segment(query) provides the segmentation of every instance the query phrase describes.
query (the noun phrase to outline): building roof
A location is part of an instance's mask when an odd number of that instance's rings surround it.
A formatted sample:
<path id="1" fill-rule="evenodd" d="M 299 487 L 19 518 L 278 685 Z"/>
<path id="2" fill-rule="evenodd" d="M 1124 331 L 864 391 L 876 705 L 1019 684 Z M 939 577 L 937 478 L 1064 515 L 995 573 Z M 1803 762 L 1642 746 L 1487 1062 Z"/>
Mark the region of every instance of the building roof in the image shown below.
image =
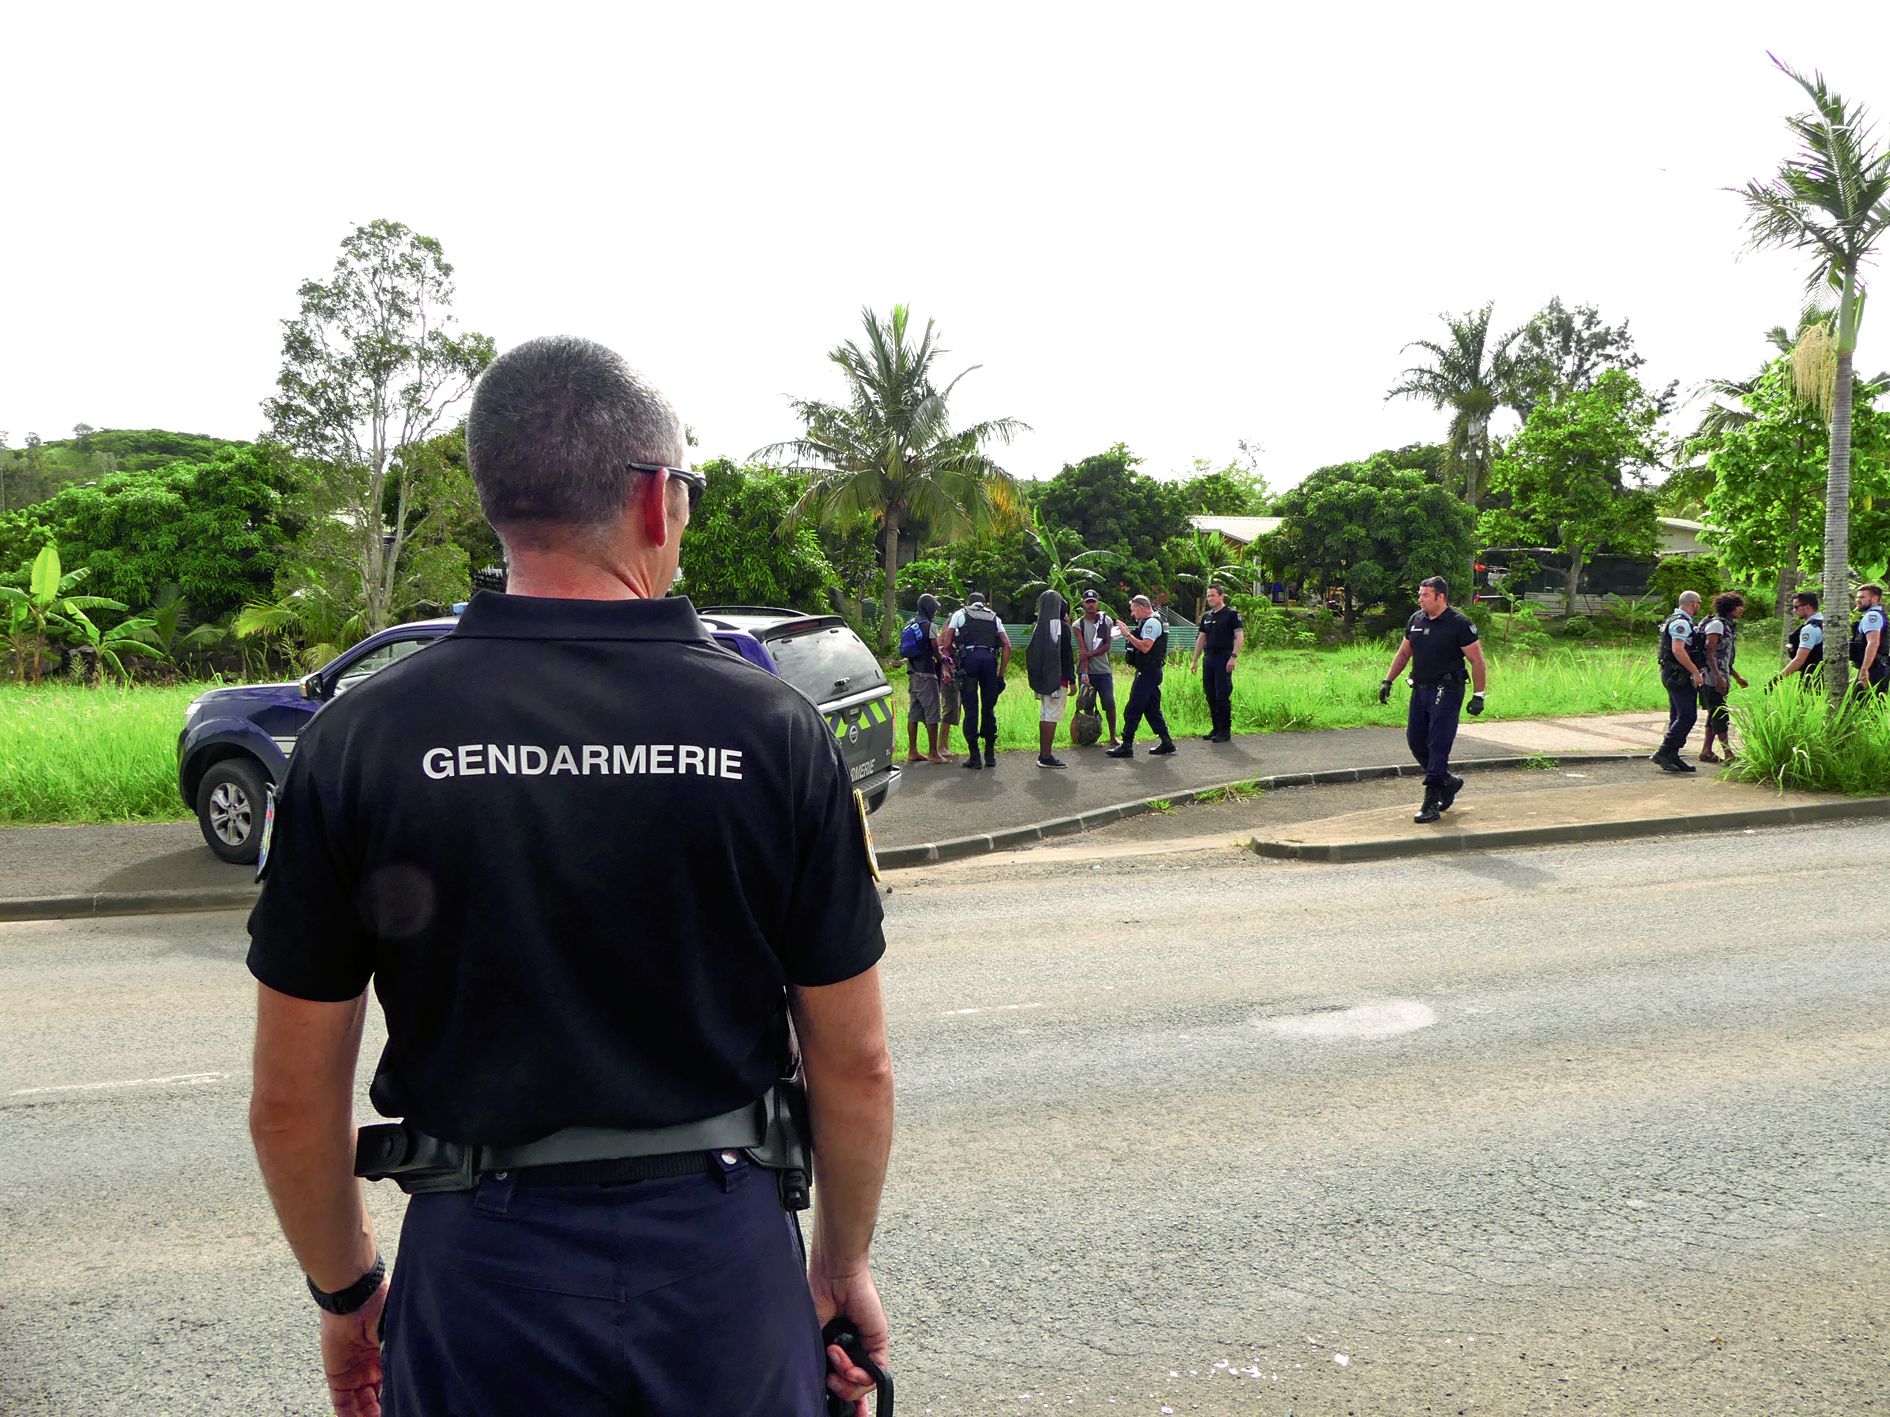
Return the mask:
<path id="1" fill-rule="evenodd" d="M 1218 533 L 1228 539 L 1246 545 L 1277 530 L 1282 524 L 1283 518 L 1268 516 L 1218 516 L 1196 515 L 1188 519 L 1196 529 L 1208 533 Z"/>

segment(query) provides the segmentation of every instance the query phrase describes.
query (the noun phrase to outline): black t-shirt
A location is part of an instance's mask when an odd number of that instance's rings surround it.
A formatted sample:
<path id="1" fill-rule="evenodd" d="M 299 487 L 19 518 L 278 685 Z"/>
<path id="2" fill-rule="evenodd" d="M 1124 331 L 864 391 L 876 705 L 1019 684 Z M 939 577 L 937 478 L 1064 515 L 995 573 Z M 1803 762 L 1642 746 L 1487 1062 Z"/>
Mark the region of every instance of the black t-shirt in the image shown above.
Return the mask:
<path id="1" fill-rule="evenodd" d="M 1421 687 L 1463 683 L 1465 676 L 1463 647 L 1478 641 L 1479 635 L 1475 625 L 1465 614 L 1453 608 L 1448 608 L 1433 620 L 1420 610 L 1411 617 L 1405 633 L 1412 650 L 1411 662 L 1413 683 Z"/>
<path id="2" fill-rule="evenodd" d="M 1199 623 L 1199 638 L 1203 654 L 1223 658 L 1233 654 L 1235 634 L 1243 625 L 1238 611 L 1230 605 L 1224 605 L 1220 610 L 1206 610 Z"/>
<path id="3" fill-rule="evenodd" d="M 787 1039 L 784 986 L 835 984 L 869 969 L 883 953 L 882 910 L 867 862 L 864 826 L 835 737 L 809 699 L 716 644 L 687 600 L 572 601 L 480 593 L 448 637 L 377 674 L 321 710 L 300 736 L 278 799 L 263 893 L 250 918 L 249 968 L 264 985 L 305 1000 L 350 1000 L 373 978 L 390 1035 L 371 1089 L 376 1109 L 451 1141 L 509 1145 L 570 1126 L 651 1127 L 717 1115 L 756 1099 L 778 1074 Z"/>

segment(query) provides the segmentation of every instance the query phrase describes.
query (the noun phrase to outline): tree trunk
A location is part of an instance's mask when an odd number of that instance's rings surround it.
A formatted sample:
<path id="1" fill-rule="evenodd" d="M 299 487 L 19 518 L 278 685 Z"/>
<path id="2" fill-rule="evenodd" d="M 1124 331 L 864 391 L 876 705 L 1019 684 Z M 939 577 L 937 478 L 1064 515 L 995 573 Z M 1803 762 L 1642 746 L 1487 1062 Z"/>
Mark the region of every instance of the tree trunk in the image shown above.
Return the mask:
<path id="1" fill-rule="evenodd" d="M 881 656 L 890 654 L 893 641 L 893 626 L 896 615 L 896 584 L 898 545 L 900 522 L 898 510 L 890 507 L 884 517 L 884 562 L 883 612 L 879 635 Z"/>
<path id="2" fill-rule="evenodd" d="M 1576 604 L 1583 561 L 1583 556 L 1580 550 L 1572 548 L 1568 552 L 1569 568 L 1566 575 L 1565 590 L 1565 617 L 1573 617 L 1576 613 Z"/>
<path id="3" fill-rule="evenodd" d="M 1795 622 L 1792 613 L 1792 599 L 1801 581 L 1801 574 L 1798 568 L 1800 558 L 1798 548 L 1794 542 L 1789 542 L 1784 549 L 1784 558 L 1778 579 L 1775 613 L 1781 620 L 1781 653 L 1789 649 L 1791 632 Z"/>
<path id="4" fill-rule="evenodd" d="M 1840 326 L 1827 475 L 1823 605 L 1825 616 L 1827 689 L 1834 708 L 1841 703 L 1848 690 L 1850 675 L 1848 648 L 1850 632 L 1849 537 L 1850 466 L 1855 332 L 1855 271 L 1845 273 L 1840 309 Z"/>

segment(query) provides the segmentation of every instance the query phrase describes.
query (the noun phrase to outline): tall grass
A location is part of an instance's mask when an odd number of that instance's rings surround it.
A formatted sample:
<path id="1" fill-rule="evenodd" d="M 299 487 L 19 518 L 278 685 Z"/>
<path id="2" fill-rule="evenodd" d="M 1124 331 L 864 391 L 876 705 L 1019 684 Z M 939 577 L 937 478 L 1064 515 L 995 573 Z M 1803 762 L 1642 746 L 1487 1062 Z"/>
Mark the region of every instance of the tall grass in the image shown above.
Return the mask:
<path id="1" fill-rule="evenodd" d="M 1409 691 L 1398 683 L 1388 706 L 1377 703 L 1378 686 L 1391 659 L 1391 648 L 1355 646 L 1316 652 L 1256 651 L 1243 656 L 1236 668 L 1232 710 L 1233 729 L 1240 733 L 1296 731 L 1376 725 L 1403 726 Z M 1538 654 L 1499 654 L 1492 646 L 1486 717 L 1492 720 L 1666 710 L 1666 699 L 1649 653 L 1640 648 L 1557 648 Z M 1185 655 L 1168 666 L 1161 701 L 1172 733 L 1179 736 L 1207 733 L 1211 724 L 1199 673 L 1188 671 Z M 997 703 L 1000 748 L 1036 747 L 1038 704 L 1028 686 L 1020 656 L 1015 657 L 1009 683 Z M 1125 706 L 1133 671 L 1117 670 L 1118 718 Z M 903 751 L 905 693 L 902 669 L 895 674 Z"/>
<path id="2" fill-rule="evenodd" d="M 1768 693 L 1747 695 L 1733 707 L 1740 756 L 1728 774 L 1742 780 L 1768 783 L 1776 787 L 1853 795 L 1890 793 L 1890 703 L 1880 697 L 1847 700 L 1835 711 L 1819 685 L 1807 690 L 1789 682 Z"/>
<path id="3" fill-rule="evenodd" d="M 181 819 L 192 815 L 177 793 L 175 747 L 185 707 L 206 685 L 86 688 L 68 684 L 0 687 L 0 824 L 130 822 Z"/>

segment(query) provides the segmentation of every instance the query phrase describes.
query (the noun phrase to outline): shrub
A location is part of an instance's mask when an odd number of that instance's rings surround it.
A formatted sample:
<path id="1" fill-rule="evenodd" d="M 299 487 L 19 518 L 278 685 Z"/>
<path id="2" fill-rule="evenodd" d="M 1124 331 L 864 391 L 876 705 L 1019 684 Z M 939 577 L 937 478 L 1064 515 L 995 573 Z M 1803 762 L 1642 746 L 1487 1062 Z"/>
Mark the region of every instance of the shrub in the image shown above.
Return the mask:
<path id="1" fill-rule="evenodd" d="M 1301 618 L 1305 629 L 1309 631 L 1316 643 L 1323 645 L 1337 645 L 1344 639 L 1344 628 L 1338 617 L 1330 609 L 1320 606 L 1303 613 Z"/>
<path id="2" fill-rule="evenodd" d="M 1718 558 L 1711 555 L 1695 556 L 1669 556 L 1661 558 L 1649 578 L 1649 592 L 1663 608 L 1662 614 L 1676 602 L 1683 591 L 1692 590 L 1700 594 L 1707 603 L 1726 585 Z"/>
<path id="3" fill-rule="evenodd" d="M 1586 639 L 1592 635 L 1594 627 L 1588 618 L 1577 615 L 1567 617 L 1560 622 L 1558 631 L 1565 639 Z"/>
<path id="4" fill-rule="evenodd" d="M 1230 602 L 1242 617 L 1248 649 L 1280 650 L 1311 647 L 1315 641 L 1312 631 L 1293 616 L 1263 597 L 1243 594 L 1230 596 Z"/>
<path id="5" fill-rule="evenodd" d="M 1727 774 L 1741 780 L 1769 783 L 1777 788 L 1862 795 L 1890 792 L 1890 703 L 1882 698 L 1848 699 L 1835 711 L 1817 682 L 1807 686 L 1790 681 L 1767 692 L 1744 695 L 1733 707 L 1734 720 L 1740 731 L 1740 755 Z"/>

